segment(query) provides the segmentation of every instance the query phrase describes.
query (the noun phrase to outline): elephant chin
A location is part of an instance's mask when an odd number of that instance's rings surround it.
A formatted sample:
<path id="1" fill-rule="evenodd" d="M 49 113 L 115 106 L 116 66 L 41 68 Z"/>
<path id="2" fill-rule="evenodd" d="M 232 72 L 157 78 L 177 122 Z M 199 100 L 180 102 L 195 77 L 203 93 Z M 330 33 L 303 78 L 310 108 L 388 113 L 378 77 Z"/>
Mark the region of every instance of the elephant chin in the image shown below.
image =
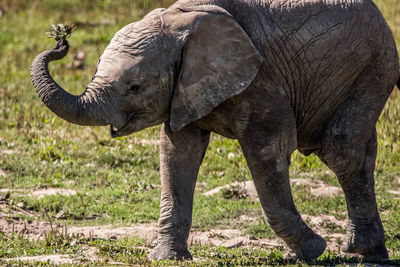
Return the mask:
<path id="1" fill-rule="evenodd" d="M 136 132 L 140 131 L 146 128 L 148 126 L 138 127 L 133 127 L 135 126 L 128 127 L 131 125 L 127 125 L 120 129 L 119 129 L 112 125 L 110 125 L 110 133 L 112 138 L 120 137 L 129 135 Z"/>
<path id="2" fill-rule="evenodd" d="M 110 125 L 110 133 L 113 138 L 118 137 L 129 135 L 133 133 L 138 132 L 146 128 L 161 124 L 162 123 L 168 120 L 168 116 L 154 117 L 146 117 L 146 115 L 136 113 L 131 115 L 128 119 L 125 124 L 120 127 L 118 127 L 113 124 Z"/>
<path id="3" fill-rule="evenodd" d="M 150 125 L 145 125 L 139 117 L 138 119 L 138 114 L 136 113 L 130 116 L 124 125 L 120 127 L 116 127 L 115 125 L 111 124 L 110 127 L 110 133 L 113 138 L 125 136 L 144 129 L 148 127 Z"/>

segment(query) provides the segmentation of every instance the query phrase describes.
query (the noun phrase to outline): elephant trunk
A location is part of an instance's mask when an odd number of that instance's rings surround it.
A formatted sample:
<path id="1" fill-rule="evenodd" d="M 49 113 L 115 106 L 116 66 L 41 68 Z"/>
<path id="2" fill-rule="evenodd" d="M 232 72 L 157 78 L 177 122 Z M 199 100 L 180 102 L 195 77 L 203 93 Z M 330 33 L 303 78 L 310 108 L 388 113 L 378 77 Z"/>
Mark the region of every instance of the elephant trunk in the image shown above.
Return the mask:
<path id="1" fill-rule="evenodd" d="M 54 48 L 43 52 L 36 57 L 33 62 L 31 68 L 31 77 L 33 85 L 40 98 L 47 106 L 51 110 L 57 115 L 67 121 L 73 123 L 80 125 L 108 125 L 109 123 L 103 118 L 107 118 L 106 114 L 103 114 L 109 101 L 106 96 L 94 88 L 87 88 L 83 94 L 79 96 L 69 94 L 54 81 L 49 72 L 48 67 L 49 62 L 61 59 L 68 53 L 69 45 L 66 40 L 59 40 Z"/>

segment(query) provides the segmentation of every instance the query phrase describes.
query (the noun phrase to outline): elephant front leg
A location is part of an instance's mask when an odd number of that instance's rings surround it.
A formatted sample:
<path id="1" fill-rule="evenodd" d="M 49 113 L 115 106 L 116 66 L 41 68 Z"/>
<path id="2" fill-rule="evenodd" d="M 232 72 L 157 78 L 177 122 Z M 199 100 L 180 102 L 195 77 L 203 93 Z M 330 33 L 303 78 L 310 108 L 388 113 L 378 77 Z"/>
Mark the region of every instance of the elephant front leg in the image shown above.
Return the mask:
<path id="1" fill-rule="evenodd" d="M 326 243 L 324 239 L 312 231 L 303 221 L 294 204 L 291 192 L 288 169 L 290 160 L 290 156 L 295 146 L 295 142 L 296 135 L 291 135 L 284 132 L 276 132 L 273 137 L 268 131 L 253 129 L 248 131 L 245 138 L 239 141 L 244 153 L 253 177 L 255 185 L 264 213 L 268 222 L 273 230 L 295 253 L 297 258 L 307 260 L 316 258 L 322 254 L 326 247 Z"/>
<path id="2" fill-rule="evenodd" d="M 192 214 L 193 198 L 196 180 L 198 172 L 209 142 L 209 132 L 204 131 L 192 126 L 188 126 L 177 132 L 171 132 L 168 122 L 162 126 L 160 137 L 161 142 L 160 151 L 161 197 L 159 226 L 158 243 L 148 256 L 151 259 L 174 259 L 178 260 L 191 259 L 192 257 L 187 247 L 187 241 L 190 230 L 192 219 Z"/>

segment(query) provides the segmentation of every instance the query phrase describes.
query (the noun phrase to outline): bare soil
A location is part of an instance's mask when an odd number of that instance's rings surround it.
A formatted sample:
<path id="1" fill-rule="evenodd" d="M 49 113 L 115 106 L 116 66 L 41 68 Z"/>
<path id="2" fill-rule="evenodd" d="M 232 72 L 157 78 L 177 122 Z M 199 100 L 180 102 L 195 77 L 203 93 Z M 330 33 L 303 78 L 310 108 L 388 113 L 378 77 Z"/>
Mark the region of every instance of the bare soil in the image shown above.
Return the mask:
<path id="1" fill-rule="evenodd" d="M 400 190 L 387 190 L 387 192 L 392 193 L 390 194 L 400 195 Z"/>
<path id="2" fill-rule="evenodd" d="M 14 204 L 11 209 L 8 203 L 8 197 L 6 196 L 0 199 L 0 231 L 8 233 L 17 233 L 23 235 L 28 238 L 34 240 L 44 239 L 51 232 L 71 236 L 78 238 L 103 239 L 117 239 L 127 236 L 133 236 L 141 238 L 151 243 L 155 243 L 157 239 L 158 229 L 156 223 L 148 224 L 137 224 L 129 226 L 116 227 L 111 225 L 95 226 L 66 226 L 55 223 L 55 218 L 49 218 L 49 221 L 33 220 L 22 220 L 21 216 L 32 218 L 40 218 L 39 214 L 25 209 Z M 273 239 L 259 239 L 250 235 L 244 235 L 240 229 L 226 229 L 226 226 L 222 226 L 210 231 L 191 231 L 188 241 L 189 245 L 196 244 L 214 246 L 223 246 L 230 248 L 245 246 L 250 247 L 262 247 L 266 248 L 279 247 L 285 247 L 283 241 L 277 238 Z M 336 252 L 340 252 L 340 247 L 344 239 L 344 234 L 333 231 L 332 229 L 345 229 L 347 221 L 338 219 L 333 216 L 324 215 L 318 216 L 302 215 L 303 218 L 312 229 L 327 240 L 327 248 Z M 90 247 L 81 255 L 49 255 L 34 257 L 21 257 L 7 260 L 35 261 L 44 262 L 49 261 L 55 264 L 73 264 L 80 262 L 99 260 L 96 256 L 97 252 L 89 251 L 95 249 Z M 292 184 L 310 186 L 311 187 L 311 193 L 323 196 L 332 196 L 340 193 L 337 187 L 325 185 L 321 183 L 316 184 L 309 179 L 292 179 Z M 217 193 L 224 189 L 234 186 L 240 186 L 252 200 L 257 200 L 257 195 L 252 181 L 245 182 L 238 182 L 211 190 L 203 194 L 212 195 Z M 77 194 L 74 190 L 51 188 L 33 190 L 31 194 L 40 198 L 47 195 L 60 194 L 66 195 Z M 244 215 L 237 219 L 243 222 L 250 223 L 255 223 L 258 219 Z M 0 192 L 9 192 L 11 189 L 0 189 Z M 23 191 L 17 190 L 13 193 L 22 193 Z M 88 257 L 91 252 L 93 255 Z"/>
<path id="3" fill-rule="evenodd" d="M 99 239 L 118 239 L 127 236 L 133 236 L 141 238 L 151 243 L 157 240 L 158 229 L 156 224 L 137 224 L 129 226 L 117 227 L 111 225 L 95 226 L 66 226 L 57 224 L 53 222 L 19 220 L 15 217 L 4 218 L 2 213 L 0 216 L 0 231 L 10 233 L 12 232 L 21 234 L 32 240 L 44 239 L 49 233 L 54 232 L 61 233 L 65 235 L 74 236 L 81 238 Z M 278 246 L 283 246 L 282 242 L 276 239 L 272 240 L 268 239 L 257 239 L 251 236 L 243 236 L 239 229 L 216 229 L 209 231 L 192 231 L 189 237 L 189 244 L 197 244 L 215 246 L 224 246 L 228 247 L 239 246 L 260 246 L 267 247 Z"/>
<path id="4" fill-rule="evenodd" d="M 0 170 L 0 177 L 5 177 L 7 174 L 7 172 L 1 169 Z"/>
<path id="5" fill-rule="evenodd" d="M 159 140 L 152 140 L 136 138 L 133 138 L 133 142 L 136 144 L 142 145 L 145 146 L 159 146 L 160 142 Z"/>
<path id="6" fill-rule="evenodd" d="M 212 196 L 217 194 L 221 192 L 224 190 L 237 187 L 246 195 L 253 201 L 258 201 L 258 197 L 253 181 L 246 181 L 242 182 L 234 182 L 230 184 L 218 187 L 204 193 L 203 194 L 203 195 L 208 196 Z"/>
<path id="7" fill-rule="evenodd" d="M 0 155 L 11 155 L 16 153 L 18 152 L 14 150 L 4 149 L 0 149 Z"/>
<path id="8" fill-rule="evenodd" d="M 302 178 L 295 178 L 290 180 L 292 186 L 303 186 L 310 187 L 310 193 L 315 196 L 324 197 L 333 197 L 337 195 L 342 195 L 343 193 L 342 188 L 334 186 L 325 184 L 319 181 L 315 182 L 310 179 Z M 230 188 L 239 187 L 239 189 L 253 201 L 258 201 L 258 197 L 253 181 L 247 181 L 243 182 L 235 182 L 228 185 L 217 187 L 204 193 L 203 195 L 208 196 L 219 194 L 222 190 L 226 190 Z"/>
<path id="9" fill-rule="evenodd" d="M 341 233 L 333 232 L 333 233 L 328 230 L 334 226 L 335 228 L 339 227 L 344 230 L 346 228 L 347 220 L 339 220 L 333 216 L 327 215 L 313 216 L 304 214 L 306 215 L 302 215 L 303 220 L 317 233 L 323 237 L 327 242 L 327 249 L 336 252 L 340 252 L 340 247 L 343 242 L 345 238 L 345 234 Z"/>
<path id="10" fill-rule="evenodd" d="M 43 189 L 38 189 L 30 192 L 31 195 L 38 198 L 42 198 L 49 195 L 55 195 L 60 194 L 65 196 L 74 195 L 77 193 L 75 190 L 69 189 L 51 188 L 45 188 Z"/>
<path id="11" fill-rule="evenodd" d="M 343 195 L 343 192 L 341 188 L 339 187 L 333 186 L 329 186 L 323 185 L 318 187 L 310 189 L 311 194 L 315 196 L 326 197 L 333 197 L 337 195 Z"/>
<path id="12" fill-rule="evenodd" d="M 19 217 L 23 215 L 30 217 L 39 218 L 39 214 L 14 206 L 11 211 L 5 202 L 0 205 L 0 231 L 8 233 L 16 233 L 21 234 L 32 240 L 44 239 L 51 232 L 61 233 L 64 235 L 74 236 L 80 238 L 88 238 L 93 239 L 97 238 L 108 239 L 118 239 L 125 236 L 135 236 L 146 240 L 151 243 L 156 241 L 157 237 L 158 229 L 156 224 L 137 224 L 129 226 L 116 227 L 111 225 L 95 226 L 66 226 L 55 223 L 52 217 L 49 221 L 31 220 L 24 220 Z M 218 228 L 210 231 L 192 231 L 188 240 L 189 244 L 197 244 L 215 246 L 224 246 L 229 248 L 241 246 L 259 246 L 268 248 L 279 246 L 283 247 L 284 243 L 279 239 L 258 239 L 250 235 L 243 235 L 240 229 L 219 229 Z M 332 216 L 317 216 L 303 215 L 303 219 L 318 233 L 327 239 L 329 249 L 336 251 L 338 250 L 338 245 L 343 239 L 344 235 L 339 233 L 329 234 L 325 226 L 328 224 L 337 226 L 343 228 L 345 227 L 345 221 L 339 220 Z M 250 216 L 241 216 L 238 220 L 250 223 L 258 221 Z"/>
<path id="13" fill-rule="evenodd" d="M 32 256 L 28 256 L 12 258 L 4 259 L 8 262 L 13 261 L 34 262 L 50 262 L 57 265 L 64 264 L 73 264 L 74 262 L 73 258 L 69 255 L 66 255 L 59 254 L 55 255 L 48 255 Z"/>
<path id="14" fill-rule="evenodd" d="M 46 263 L 48 262 L 57 265 L 66 264 L 75 266 L 76 265 L 87 264 L 102 261 L 102 259 L 97 256 L 99 252 L 98 248 L 87 246 L 83 246 L 78 253 L 73 255 L 63 254 L 43 255 L 35 256 L 25 256 L 5 259 L 1 259 L 7 262 L 13 261 L 17 261 L 35 263 L 42 262 Z M 107 262 L 108 265 L 121 264 L 116 262 Z"/>
<path id="15" fill-rule="evenodd" d="M 56 195 L 58 194 L 66 196 L 74 195 L 77 193 L 76 191 L 71 189 L 51 188 L 42 188 L 34 190 L 30 190 L 29 192 L 23 192 L 26 190 L 20 189 L 2 188 L 1 190 L 0 188 L 0 193 L 9 193 L 14 195 L 18 195 L 25 194 L 33 196 L 33 197 L 42 198 L 46 196 L 52 195 Z"/>
<path id="16" fill-rule="evenodd" d="M 117 239 L 126 236 L 136 236 L 144 239 L 150 242 L 155 242 L 157 234 L 157 226 L 154 224 L 139 224 L 121 227 L 114 227 L 110 225 L 100 226 L 72 226 L 52 225 L 51 223 L 42 221 L 30 222 L 12 219 L 6 220 L 0 215 L 0 230 L 6 232 L 16 232 L 25 235 L 29 238 L 35 240 L 43 238 L 47 234 L 52 231 L 72 235 L 76 237 L 94 238 Z M 243 247 L 259 247 L 268 248 L 279 247 L 284 248 L 285 246 L 282 240 L 278 239 L 258 239 L 249 235 L 244 236 L 239 229 L 216 229 L 209 231 L 192 231 L 188 240 L 189 245 L 196 244 L 214 246 L 224 246 L 228 248 Z M 98 248 L 86 246 L 80 252 L 73 255 L 48 255 L 2 259 L 3 261 L 48 262 L 55 264 L 83 264 L 93 262 L 101 262 L 102 260 L 98 255 Z M 324 237 L 327 242 L 327 248 L 336 252 L 340 252 L 339 248 L 344 238 L 344 234 L 336 233 L 328 233 L 327 229 L 322 226 L 327 223 L 334 224 L 341 227 L 345 227 L 345 221 L 337 219 L 332 216 L 318 216 L 302 215 L 303 219 L 318 233 Z M 123 263 L 115 262 L 107 262 L 108 265 L 120 265 Z M 240 218 L 252 221 L 251 218 Z"/>

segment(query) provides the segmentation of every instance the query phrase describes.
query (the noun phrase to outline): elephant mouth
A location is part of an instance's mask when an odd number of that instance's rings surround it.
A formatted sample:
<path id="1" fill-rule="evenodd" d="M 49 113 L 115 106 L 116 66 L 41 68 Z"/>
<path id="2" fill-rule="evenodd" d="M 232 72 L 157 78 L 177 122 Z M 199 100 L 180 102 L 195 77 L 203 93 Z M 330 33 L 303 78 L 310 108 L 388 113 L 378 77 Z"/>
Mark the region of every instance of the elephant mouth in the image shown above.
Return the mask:
<path id="1" fill-rule="evenodd" d="M 125 135 L 123 133 L 124 129 L 126 129 L 129 124 L 137 118 L 138 114 L 136 112 L 129 117 L 127 121 L 123 126 L 119 128 L 111 124 L 110 127 L 110 133 L 112 138 L 113 138 Z"/>

